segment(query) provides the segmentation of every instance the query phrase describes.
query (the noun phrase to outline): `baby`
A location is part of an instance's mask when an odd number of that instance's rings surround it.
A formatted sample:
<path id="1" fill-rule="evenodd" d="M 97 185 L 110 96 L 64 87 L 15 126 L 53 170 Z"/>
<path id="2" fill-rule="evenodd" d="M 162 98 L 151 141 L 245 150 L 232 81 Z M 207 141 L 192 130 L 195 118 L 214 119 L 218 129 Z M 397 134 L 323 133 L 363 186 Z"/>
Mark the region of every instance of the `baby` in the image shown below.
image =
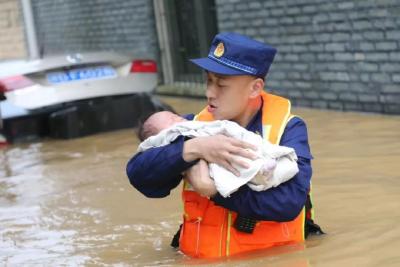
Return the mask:
<path id="1" fill-rule="evenodd" d="M 206 196 L 212 196 L 218 191 L 222 196 L 227 197 L 241 186 L 246 184 L 254 190 L 259 191 L 265 190 L 278 185 L 290 179 L 298 172 L 297 162 L 297 156 L 292 148 L 274 145 L 271 144 L 260 136 L 247 130 L 235 123 L 230 121 L 216 121 L 210 122 L 188 121 L 177 115 L 168 111 L 162 111 L 151 115 L 143 124 L 139 131 L 139 137 L 142 142 L 138 148 L 138 153 L 153 147 L 157 147 L 169 144 L 179 136 L 196 137 L 201 137 L 222 134 L 257 145 L 259 151 L 256 151 L 257 159 L 253 160 L 247 159 L 240 157 L 244 162 L 249 163 L 249 168 L 236 167 L 240 173 L 239 177 L 235 175 L 219 165 L 201 160 L 189 170 L 188 181 L 196 192 Z"/>

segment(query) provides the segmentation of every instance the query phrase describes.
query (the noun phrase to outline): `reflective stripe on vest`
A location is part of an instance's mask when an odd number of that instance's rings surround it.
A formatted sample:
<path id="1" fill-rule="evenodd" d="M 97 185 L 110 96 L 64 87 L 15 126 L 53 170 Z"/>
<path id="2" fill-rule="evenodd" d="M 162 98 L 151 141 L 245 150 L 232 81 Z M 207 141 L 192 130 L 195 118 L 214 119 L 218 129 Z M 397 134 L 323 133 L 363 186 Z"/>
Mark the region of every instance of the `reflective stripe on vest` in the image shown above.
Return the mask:
<path id="1" fill-rule="evenodd" d="M 279 245 L 297 243 L 304 240 L 304 232 L 305 210 L 304 207 L 299 215 L 292 221 L 282 223 L 271 221 L 258 221 L 252 234 L 245 233 L 238 231 L 232 226 L 237 216 L 236 212 L 231 211 L 215 204 L 207 198 L 201 196 L 197 193 L 188 189 L 184 182 L 182 197 L 184 204 L 184 208 L 183 225 L 180 237 L 180 248 L 183 253 L 195 257 L 208 258 L 228 256 L 244 252 L 267 248 Z M 262 114 L 263 136 L 273 144 L 278 144 L 288 121 L 293 117 L 290 113 L 291 106 L 289 100 L 281 97 L 262 92 L 263 103 Z M 206 121 L 213 121 L 213 116 L 205 109 L 195 116 L 195 120 Z"/>

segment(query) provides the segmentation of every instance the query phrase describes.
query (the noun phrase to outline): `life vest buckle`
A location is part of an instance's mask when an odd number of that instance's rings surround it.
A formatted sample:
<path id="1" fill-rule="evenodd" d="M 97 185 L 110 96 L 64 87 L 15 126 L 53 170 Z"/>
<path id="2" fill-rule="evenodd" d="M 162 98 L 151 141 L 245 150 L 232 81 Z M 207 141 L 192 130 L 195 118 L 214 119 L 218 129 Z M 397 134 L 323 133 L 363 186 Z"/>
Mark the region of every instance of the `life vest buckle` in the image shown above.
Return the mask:
<path id="1" fill-rule="evenodd" d="M 240 215 L 238 215 L 235 221 L 234 226 L 235 229 L 241 232 L 252 234 L 256 225 L 257 221 L 257 220 L 250 218 L 245 217 Z"/>

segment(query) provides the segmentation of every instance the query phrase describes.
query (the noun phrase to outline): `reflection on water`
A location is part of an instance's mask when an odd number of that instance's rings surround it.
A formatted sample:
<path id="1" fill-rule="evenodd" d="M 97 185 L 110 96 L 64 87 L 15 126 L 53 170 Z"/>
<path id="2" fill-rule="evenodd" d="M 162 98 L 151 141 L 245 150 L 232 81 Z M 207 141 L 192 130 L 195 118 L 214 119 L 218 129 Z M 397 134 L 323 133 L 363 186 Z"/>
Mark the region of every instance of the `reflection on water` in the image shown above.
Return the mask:
<path id="1" fill-rule="evenodd" d="M 0 264 L 8 266 L 29 265 L 57 266 L 61 265 L 76 266 L 82 265 L 159 266 L 194 265 L 200 264 L 218 266 L 400 266 L 400 228 L 400 176 L 399 172 L 400 152 L 400 117 L 298 109 L 297 111 L 308 123 L 314 161 L 314 196 L 318 221 L 329 234 L 322 237 L 313 237 L 302 246 L 281 247 L 248 255 L 211 262 L 189 259 L 168 246 L 180 220 L 181 208 L 179 190 L 175 190 L 168 199 L 147 199 L 132 188 L 125 175 L 125 164 L 136 149 L 137 141 L 131 129 L 67 141 L 48 140 L 40 143 L 13 146 L 0 150 Z M 184 100 L 177 98 L 164 98 L 181 113 L 200 110 L 204 103 L 199 100 Z"/>

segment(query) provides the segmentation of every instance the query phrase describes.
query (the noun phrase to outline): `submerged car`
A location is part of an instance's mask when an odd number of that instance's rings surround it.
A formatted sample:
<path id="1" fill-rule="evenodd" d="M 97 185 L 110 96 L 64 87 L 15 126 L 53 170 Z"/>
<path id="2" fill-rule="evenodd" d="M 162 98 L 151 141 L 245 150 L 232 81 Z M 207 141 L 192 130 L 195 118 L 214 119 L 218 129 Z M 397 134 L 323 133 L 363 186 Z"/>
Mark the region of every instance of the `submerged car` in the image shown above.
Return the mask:
<path id="1" fill-rule="evenodd" d="M 155 88 L 157 84 L 157 67 L 155 61 L 151 60 L 135 60 L 126 56 L 112 52 L 101 52 L 99 53 L 90 53 L 74 54 L 63 56 L 55 56 L 37 60 L 29 61 L 21 61 L 10 63 L 0 64 L 0 82 L 3 86 L 7 100 L 16 106 L 27 109 L 34 109 L 46 107 L 56 104 L 85 99 L 106 96 L 128 94 L 140 92 L 152 92 Z"/>
<path id="2" fill-rule="evenodd" d="M 71 138 L 101 131 L 130 127 L 136 124 L 137 118 L 153 109 L 162 109 L 162 107 L 157 107 L 151 95 L 157 85 L 158 79 L 156 62 L 152 60 L 135 59 L 128 56 L 112 52 L 92 52 L 55 56 L 29 61 L 14 61 L 0 64 L 0 92 L 7 98 L 0 102 L 3 121 L 3 132 L 10 141 L 29 139 L 33 139 L 39 136 L 48 135 L 55 137 Z M 131 119 L 127 119 L 128 114 Z"/>

